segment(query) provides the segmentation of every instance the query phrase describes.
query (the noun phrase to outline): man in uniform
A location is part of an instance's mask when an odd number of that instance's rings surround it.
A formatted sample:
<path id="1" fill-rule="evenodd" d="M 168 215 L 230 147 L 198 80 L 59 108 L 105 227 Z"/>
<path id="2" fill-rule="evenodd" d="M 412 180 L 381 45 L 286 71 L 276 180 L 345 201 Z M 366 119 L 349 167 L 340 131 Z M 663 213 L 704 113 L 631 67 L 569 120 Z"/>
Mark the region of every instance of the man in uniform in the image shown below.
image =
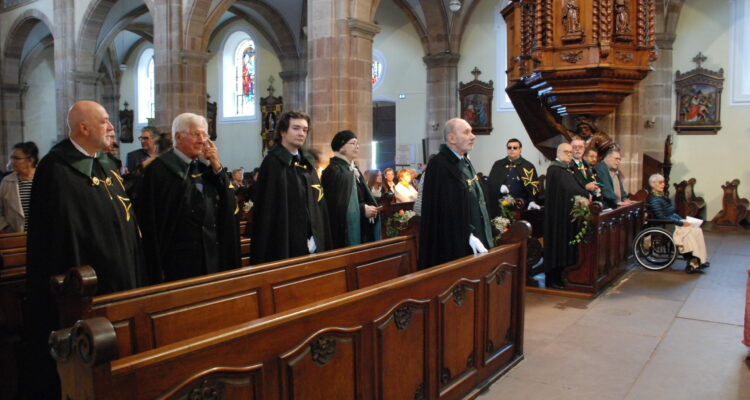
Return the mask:
<path id="1" fill-rule="evenodd" d="M 61 274 L 76 266 L 89 265 L 97 272 L 97 295 L 135 288 L 143 281 L 142 258 L 138 226 L 121 178 L 113 164 L 102 150 L 111 143 L 108 134 L 114 131 L 107 112 L 100 104 L 90 101 L 79 101 L 70 108 L 67 118 L 70 134 L 68 138 L 55 145 L 39 163 L 32 187 L 28 241 L 27 293 L 29 317 L 26 321 L 26 339 L 29 346 L 27 355 L 33 364 L 28 366 L 27 377 L 34 380 L 25 383 L 31 398 L 59 398 L 58 380 L 54 364 L 48 353 L 47 339 L 51 331 L 59 328 L 58 306 L 50 291 L 49 281 L 52 275 Z"/>
<path id="2" fill-rule="evenodd" d="M 322 184 L 325 191 L 333 244 L 332 248 L 340 248 L 380 240 L 380 225 L 377 206 L 364 178 L 354 162 L 359 153 L 359 143 L 354 133 L 348 130 L 337 132 L 330 144 L 335 154 L 330 160 L 328 167 L 322 172 Z"/>
<path id="3" fill-rule="evenodd" d="M 597 175 L 592 168 L 584 158 L 584 156 L 586 149 L 584 140 L 578 137 L 574 137 L 570 144 L 573 152 L 572 157 L 571 167 L 577 180 L 579 181 L 579 184 L 592 194 L 592 198 L 596 200 L 600 199 L 601 193 L 598 185 Z"/>
<path id="4" fill-rule="evenodd" d="M 533 164 L 521 157 L 522 145 L 518 139 L 512 138 L 506 143 L 507 157 L 499 160 L 494 163 L 489 176 L 489 201 L 488 210 L 491 218 L 497 217 L 500 213 L 499 202 L 500 198 L 509 195 L 514 198 L 522 198 L 528 209 L 532 210 L 541 208 L 535 202 L 540 191 L 537 173 Z"/>
<path id="5" fill-rule="evenodd" d="M 310 119 L 308 115 L 299 111 L 288 111 L 280 117 L 276 127 L 276 144 L 268 153 L 262 162 L 256 188 L 256 197 L 253 209 L 251 264 L 256 264 L 323 251 L 332 248 L 328 215 L 324 191 L 308 153 L 302 149 L 307 135 Z"/>
<path id="6" fill-rule="evenodd" d="M 177 116 L 172 124 L 173 148 L 158 157 L 145 168 L 139 197 L 136 204 L 143 229 L 145 254 L 151 281 L 155 283 L 192 277 L 240 267 L 239 230 L 238 222 L 239 212 L 233 186 L 226 171 L 221 164 L 216 146 L 209 140 L 207 132 L 208 125 L 204 117 L 190 113 L 184 113 Z"/>
<path id="7" fill-rule="evenodd" d="M 444 263 L 474 253 L 485 253 L 494 244 L 483 192 L 472 164 L 467 157 L 467 153 L 473 148 L 475 137 L 468 122 L 459 118 L 454 118 L 445 123 L 444 134 L 445 144 L 441 145 L 438 154 L 429 161 L 424 179 L 420 226 L 419 267 L 423 269 Z"/>
<path id="8" fill-rule="evenodd" d="M 566 267 L 575 263 L 577 256 L 576 246 L 568 244 L 574 236 L 578 227 L 570 222 L 570 211 L 573 205 L 573 197 L 579 195 L 590 199 L 589 192 L 579 183 L 574 174 L 574 170 L 570 168 L 573 150 L 571 145 L 567 143 L 561 143 L 557 149 L 557 157 L 548 168 L 546 176 L 546 190 L 547 196 L 545 204 L 544 233 L 544 268 L 546 277 L 545 282 L 547 287 L 558 289 L 563 289 L 562 272 Z"/>

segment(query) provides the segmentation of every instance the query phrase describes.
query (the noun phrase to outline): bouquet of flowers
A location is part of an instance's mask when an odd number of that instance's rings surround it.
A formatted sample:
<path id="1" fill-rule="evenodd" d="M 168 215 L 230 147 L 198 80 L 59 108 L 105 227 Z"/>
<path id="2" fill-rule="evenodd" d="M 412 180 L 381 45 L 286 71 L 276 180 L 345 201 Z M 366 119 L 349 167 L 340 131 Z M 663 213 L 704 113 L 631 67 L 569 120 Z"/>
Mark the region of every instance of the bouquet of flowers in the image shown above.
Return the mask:
<path id="1" fill-rule="evenodd" d="M 500 217 L 504 217 L 510 221 L 510 223 L 514 222 L 514 218 L 511 209 L 511 207 L 515 206 L 515 200 L 511 195 L 507 195 L 499 199 Z"/>
<path id="2" fill-rule="evenodd" d="M 407 226 L 410 219 L 416 215 L 414 211 L 410 210 L 405 211 L 400 209 L 399 212 L 395 213 L 387 220 L 386 227 L 386 235 L 388 238 L 398 236 L 401 231 L 405 230 Z"/>
<path id="3" fill-rule="evenodd" d="M 572 200 L 574 204 L 571 210 L 570 214 L 572 217 L 571 222 L 579 223 L 580 229 L 574 237 L 569 243 L 571 245 L 575 245 L 581 243 L 584 239 L 590 228 L 591 213 L 589 207 L 589 200 L 585 197 L 579 195 L 575 195 Z"/>
<path id="4" fill-rule="evenodd" d="M 507 231 L 512 222 L 511 219 L 501 216 L 499 216 L 491 220 L 493 227 L 499 232 L 494 238 L 495 243 L 498 244 L 503 233 Z"/>

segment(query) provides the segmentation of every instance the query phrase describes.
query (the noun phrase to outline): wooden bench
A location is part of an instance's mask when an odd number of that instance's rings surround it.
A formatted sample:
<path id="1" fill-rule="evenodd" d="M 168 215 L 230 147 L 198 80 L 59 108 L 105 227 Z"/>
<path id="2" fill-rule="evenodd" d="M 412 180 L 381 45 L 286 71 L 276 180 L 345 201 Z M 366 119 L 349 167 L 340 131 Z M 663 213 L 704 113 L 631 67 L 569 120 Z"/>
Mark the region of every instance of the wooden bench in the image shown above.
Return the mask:
<path id="1" fill-rule="evenodd" d="M 22 304 L 25 293 L 26 256 L 25 252 L 26 240 L 26 233 L 12 233 L 8 234 L 0 234 L 0 385 L 3 389 L 3 395 L 13 399 L 19 393 L 18 380 L 19 361 L 21 352 L 21 336 L 23 324 Z"/>
<path id="2" fill-rule="evenodd" d="M 183 398 L 346 399 L 361 398 L 400 399 L 473 398 L 523 358 L 525 239 L 531 233 L 527 223 L 517 223 L 511 230 L 521 230 L 520 242 L 496 247 L 486 254 L 468 257 L 270 316 L 200 335 L 133 355 L 120 354 L 122 330 L 103 317 L 80 321 L 71 328 L 54 332 L 50 341 L 62 383 L 63 399 L 174 399 Z"/>
<path id="3" fill-rule="evenodd" d="M 695 197 L 694 186 L 696 182 L 696 178 L 690 178 L 689 180 L 674 184 L 675 190 L 675 198 L 674 202 L 677 213 L 684 218 L 688 216 L 697 217 L 706 205 L 705 200 L 701 197 Z"/>
<path id="4" fill-rule="evenodd" d="M 723 192 L 722 203 L 722 208 L 712 220 L 712 228 L 725 231 L 744 232 L 746 229 L 740 224 L 747 218 L 750 208 L 750 201 L 745 198 L 740 198 L 737 190 L 740 183 L 740 179 L 735 179 L 731 182 L 727 181 L 725 185 L 722 185 Z"/>
<path id="5" fill-rule="evenodd" d="M 90 267 L 76 267 L 65 276 L 55 276 L 53 289 L 61 295 L 60 326 L 70 326 L 81 318 L 104 317 L 111 321 L 116 330 L 118 339 L 118 353 L 122 356 L 134 354 L 208 332 L 284 311 L 292 308 L 368 286 L 416 271 L 415 237 L 409 236 L 391 239 L 305 256 L 105 295 L 92 297 L 96 284 L 95 274 Z"/>

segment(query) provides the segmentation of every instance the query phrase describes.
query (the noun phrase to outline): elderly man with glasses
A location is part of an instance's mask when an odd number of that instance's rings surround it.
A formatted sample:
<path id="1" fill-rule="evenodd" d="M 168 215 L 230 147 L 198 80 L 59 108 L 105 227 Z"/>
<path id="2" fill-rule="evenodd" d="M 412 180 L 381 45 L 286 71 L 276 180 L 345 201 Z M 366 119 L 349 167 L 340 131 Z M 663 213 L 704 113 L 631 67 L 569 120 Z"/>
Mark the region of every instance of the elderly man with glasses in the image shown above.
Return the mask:
<path id="1" fill-rule="evenodd" d="M 239 212 L 233 186 L 226 170 L 221 163 L 216 145 L 208 139 L 206 118 L 195 114 L 185 113 L 177 116 L 173 122 L 172 129 L 174 148 L 159 156 L 145 168 L 139 197 L 135 201 L 142 228 L 144 248 L 151 283 L 187 278 L 240 267 L 239 232 Z"/>
<path id="2" fill-rule="evenodd" d="M 522 198 L 528 209 L 532 210 L 540 208 L 537 202 L 541 192 L 535 166 L 521 156 L 522 144 L 518 139 L 512 138 L 506 144 L 507 156 L 495 162 L 489 176 L 489 201 L 488 210 L 491 218 L 498 216 L 500 211 L 499 200 L 504 196 L 509 195 L 514 198 Z"/>

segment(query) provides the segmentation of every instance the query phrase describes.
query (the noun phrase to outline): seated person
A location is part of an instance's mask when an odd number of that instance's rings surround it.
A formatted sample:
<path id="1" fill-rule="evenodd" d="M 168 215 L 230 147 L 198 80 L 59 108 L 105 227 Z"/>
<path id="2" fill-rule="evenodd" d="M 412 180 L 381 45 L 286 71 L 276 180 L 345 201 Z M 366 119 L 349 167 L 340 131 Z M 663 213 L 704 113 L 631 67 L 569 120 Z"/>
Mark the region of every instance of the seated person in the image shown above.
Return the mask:
<path id="1" fill-rule="evenodd" d="M 416 200 L 418 195 L 417 191 L 411 184 L 413 176 L 410 170 L 406 169 L 403 169 L 398 172 L 398 177 L 399 181 L 396 185 L 394 190 L 396 202 L 412 202 Z"/>
<path id="2" fill-rule="evenodd" d="M 664 196 L 665 178 L 660 174 L 654 174 L 649 177 L 649 184 L 652 189 L 647 201 L 654 218 L 661 219 L 668 219 L 675 222 L 676 228 L 673 237 L 680 253 L 687 255 L 687 263 L 685 269 L 687 273 L 694 273 L 710 266 L 708 262 L 705 242 L 701 228 L 696 226 L 692 226 L 689 222 L 678 215 L 668 197 Z"/>
<path id="3" fill-rule="evenodd" d="M 595 170 L 601 184 L 602 196 L 605 207 L 614 209 L 621 206 L 625 206 L 633 203 L 628 198 L 622 182 L 623 178 L 622 175 L 618 169 L 621 161 L 621 154 L 619 148 L 613 146 L 607 150 L 606 154 L 603 160 L 596 165 Z"/>

